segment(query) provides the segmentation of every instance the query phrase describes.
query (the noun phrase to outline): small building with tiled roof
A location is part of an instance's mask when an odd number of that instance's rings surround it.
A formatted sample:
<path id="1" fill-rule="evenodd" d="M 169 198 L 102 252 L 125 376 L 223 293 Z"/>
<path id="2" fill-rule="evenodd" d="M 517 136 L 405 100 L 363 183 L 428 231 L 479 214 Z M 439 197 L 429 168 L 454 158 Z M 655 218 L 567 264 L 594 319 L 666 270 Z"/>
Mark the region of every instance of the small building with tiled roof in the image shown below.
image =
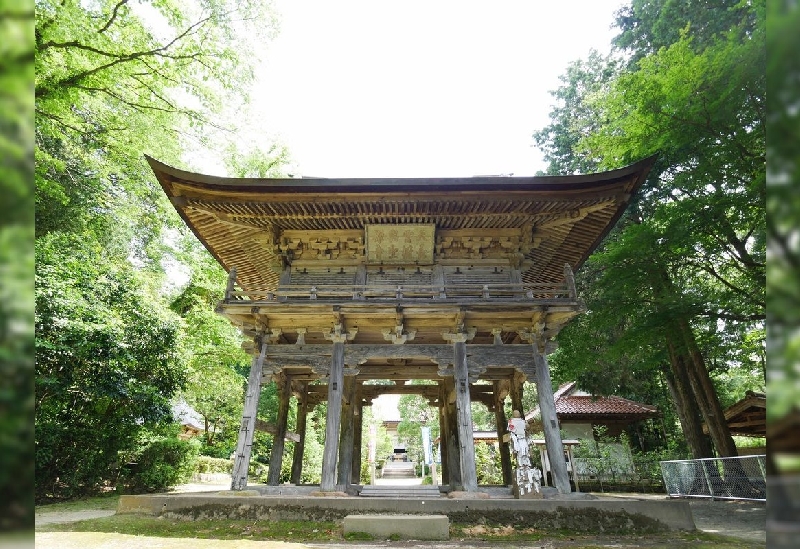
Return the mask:
<path id="1" fill-rule="evenodd" d="M 605 426 L 607 435 L 613 437 L 619 436 L 628 425 L 648 419 L 658 417 L 660 413 L 657 407 L 616 396 L 599 397 L 577 389 L 577 382 L 570 382 L 561 385 L 554 393 L 556 414 L 560 424 L 560 428 L 566 438 L 577 439 L 593 439 L 595 426 Z M 541 430 L 541 419 L 538 406 L 524 416 L 532 431 Z"/>

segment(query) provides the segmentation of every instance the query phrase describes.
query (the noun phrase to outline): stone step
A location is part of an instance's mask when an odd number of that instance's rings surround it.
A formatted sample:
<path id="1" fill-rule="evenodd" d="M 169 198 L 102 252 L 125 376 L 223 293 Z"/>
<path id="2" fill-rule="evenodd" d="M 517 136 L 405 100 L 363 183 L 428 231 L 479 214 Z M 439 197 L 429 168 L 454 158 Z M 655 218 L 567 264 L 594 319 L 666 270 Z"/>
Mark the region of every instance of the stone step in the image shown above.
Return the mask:
<path id="1" fill-rule="evenodd" d="M 412 478 L 416 477 L 415 464 L 414 462 L 387 462 L 384 466 L 381 473 L 381 478 Z"/>
<path id="2" fill-rule="evenodd" d="M 368 485 L 363 487 L 359 495 L 363 497 L 403 498 L 422 498 L 433 499 L 441 496 L 438 486 L 382 486 Z"/>
<path id="3" fill-rule="evenodd" d="M 445 515 L 347 515 L 343 521 L 343 534 L 358 533 L 366 533 L 378 540 L 382 540 L 395 536 L 405 539 L 422 540 L 449 540 L 449 518 Z"/>
<path id="4" fill-rule="evenodd" d="M 415 466 L 415 462 L 386 462 L 384 465 L 384 469 L 390 468 L 391 469 L 405 469 L 409 468 L 413 469 Z"/>

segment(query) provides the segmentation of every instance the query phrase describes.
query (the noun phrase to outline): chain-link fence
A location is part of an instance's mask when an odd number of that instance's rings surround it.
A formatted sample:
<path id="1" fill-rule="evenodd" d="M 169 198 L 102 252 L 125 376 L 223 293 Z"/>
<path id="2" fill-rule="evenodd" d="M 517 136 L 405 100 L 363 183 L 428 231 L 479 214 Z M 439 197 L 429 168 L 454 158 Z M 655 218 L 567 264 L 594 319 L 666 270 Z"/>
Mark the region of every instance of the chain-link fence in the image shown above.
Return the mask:
<path id="1" fill-rule="evenodd" d="M 662 474 L 667 494 L 674 497 L 692 497 L 722 499 L 766 500 L 766 482 L 765 475 L 766 455 L 757 455 L 728 458 L 711 458 L 690 460 L 660 461 Z"/>

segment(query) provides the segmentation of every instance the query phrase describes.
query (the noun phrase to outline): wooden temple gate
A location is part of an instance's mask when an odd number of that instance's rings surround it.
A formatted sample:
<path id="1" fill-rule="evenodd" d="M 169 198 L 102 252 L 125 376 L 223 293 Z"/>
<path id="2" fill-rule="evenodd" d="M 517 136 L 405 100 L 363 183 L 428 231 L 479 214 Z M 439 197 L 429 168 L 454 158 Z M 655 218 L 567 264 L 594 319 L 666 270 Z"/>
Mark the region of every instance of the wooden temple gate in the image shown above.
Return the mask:
<path id="1" fill-rule="evenodd" d="M 456 490 L 477 491 L 477 483 L 470 402 L 479 400 L 495 411 L 500 441 L 507 427 L 502 404 L 507 396 L 522 415 L 522 382 L 535 382 L 554 483 L 561 494 L 570 491 L 547 360 L 561 327 L 584 309 L 572 276 L 618 219 L 653 164 L 653 157 L 615 171 L 581 176 L 440 178 L 436 179 L 260 179 L 220 178 L 177 170 L 148 158 L 157 178 L 183 219 L 230 275 L 225 296 L 216 309 L 253 340 L 248 349 L 253 356 L 234 468 L 232 490 L 245 488 L 261 385 L 276 380 L 281 398 L 267 483 L 278 484 L 291 394 L 297 395 L 297 435 L 291 481 L 297 483 L 301 474 L 306 412 L 317 402 L 328 401 L 321 491 L 349 490 L 359 479 L 362 408 L 383 392 L 417 391 L 440 410 L 443 483 Z M 511 484 L 511 466 L 507 447 L 501 445 L 504 481 Z M 433 385 L 403 385 L 411 379 L 431 380 Z M 369 385 L 370 380 L 392 380 L 396 386 Z"/>

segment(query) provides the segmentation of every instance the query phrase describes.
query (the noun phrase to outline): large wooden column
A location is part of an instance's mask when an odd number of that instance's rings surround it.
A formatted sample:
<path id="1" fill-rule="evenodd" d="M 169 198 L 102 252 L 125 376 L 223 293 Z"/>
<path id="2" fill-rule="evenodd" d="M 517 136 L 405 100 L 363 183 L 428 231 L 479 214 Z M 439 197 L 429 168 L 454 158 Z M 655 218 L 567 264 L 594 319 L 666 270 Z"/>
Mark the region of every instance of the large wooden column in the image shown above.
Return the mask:
<path id="1" fill-rule="evenodd" d="M 267 485 L 278 485 L 280 482 L 280 477 L 285 444 L 285 438 L 287 430 L 289 403 L 291 395 L 291 380 L 285 376 L 282 375 L 278 381 L 278 394 L 279 402 L 276 429 L 273 439 L 273 443 L 267 480 Z"/>
<path id="2" fill-rule="evenodd" d="M 469 389 L 469 375 L 467 362 L 466 345 L 467 334 L 457 334 L 462 337 L 453 340 L 454 350 L 454 376 L 456 399 L 457 424 L 460 452 L 461 478 L 463 490 L 469 492 L 477 492 L 477 473 L 476 469 L 470 394 Z"/>
<path id="3" fill-rule="evenodd" d="M 532 344 L 537 388 L 537 397 L 540 410 L 548 457 L 553 483 L 559 493 L 564 494 L 571 492 L 563 444 L 559 429 L 548 363 L 544 352 L 540 350 L 538 344 Z"/>
<path id="4" fill-rule="evenodd" d="M 322 470 L 321 491 L 336 491 L 337 460 L 339 445 L 339 438 L 344 378 L 343 372 L 344 368 L 344 345 L 345 335 L 334 339 L 332 356 L 328 382 L 328 396 L 326 426 Z"/>
<path id="5" fill-rule="evenodd" d="M 444 382 L 439 382 L 439 389 L 438 410 L 439 424 L 439 443 L 441 468 L 440 472 L 442 484 L 450 484 L 449 468 L 448 463 L 448 438 L 449 428 L 447 422 L 446 410 L 447 404 L 447 393 Z"/>
<path id="6" fill-rule="evenodd" d="M 351 484 L 353 460 L 355 405 L 356 381 L 353 375 L 344 376 L 344 389 L 343 393 L 339 450 L 338 456 L 339 460 L 338 467 L 338 484 L 345 492 Z"/>
<path id="7" fill-rule="evenodd" d="M 457 416 L 456 409 L 455 384 L 453 378 L 445 376 L 444 380 L 446 399 L 444 403 L 447 432 L 447 438 L 445 442 L 447 449 L 447 459 L 450 485 L 453 490 L 462 490 L 463 486 L 461 472 L 461 457 Z"/>
<path id="8" fill-rule="evenodd" d="M 260 354 L 252 360 L 248 381 L 241 423 L 237 441 L 237 446 L 232 473 L 231 490 L 243 490 L 247 487 L 248 472 L 258 407 L 258 402 L 260 397 L 263 366 L 267 348 L 267 343 L 260 340 L 261 346 Z"/>
<path id="9" fill-rule="evenodd" d="M 355 391 L 354 424 L 354 429 L 351 477 L 351 483 L 356 484 L 361 484 L 362 447 L 363 427 L 363 398 L 361 392 L 361 384 L 357 382 Z"/>
<path id="10" fill-rule="evenodd" d="M 524 380 L 524 375 L 518 372 L 514 376 L 511 381 L 510 391 L 509 395 L 511 399 L 512 411 L 515 410 L 519 411 L 522 417 L 524 418 L 526 414 L 526 410 L 524 410 L 523 400 Z"/>
<path id="11" fill-rule="evenodd" d="M 300 388 L 300 393 L 297 400 L 296 423 L 297 423 L 296 430 L 299 440 L 295 443 L 293 457 L 290 483 L 297 485 L 300 484 L 302 476 L 303 457 L 306 433 L 307 425 L 308 401 L 307 382 L 303 382 Z"/>
<path id="12" fill-rule="evenodd" d="M 501 391 L 500 382 L 496 380 L 493 384 L 494 388 L 494 399 L 496 428 L 498 439 L 498 447 L 500 455 L 503 483 L 507 485 L 511 485 L 513 481 L 512 476 L 512 470 L 509 444 L 503 441 L 503 437 L 508 431 L 507 419 L 504 410 L 504 399 L 500 398 Z"/>

